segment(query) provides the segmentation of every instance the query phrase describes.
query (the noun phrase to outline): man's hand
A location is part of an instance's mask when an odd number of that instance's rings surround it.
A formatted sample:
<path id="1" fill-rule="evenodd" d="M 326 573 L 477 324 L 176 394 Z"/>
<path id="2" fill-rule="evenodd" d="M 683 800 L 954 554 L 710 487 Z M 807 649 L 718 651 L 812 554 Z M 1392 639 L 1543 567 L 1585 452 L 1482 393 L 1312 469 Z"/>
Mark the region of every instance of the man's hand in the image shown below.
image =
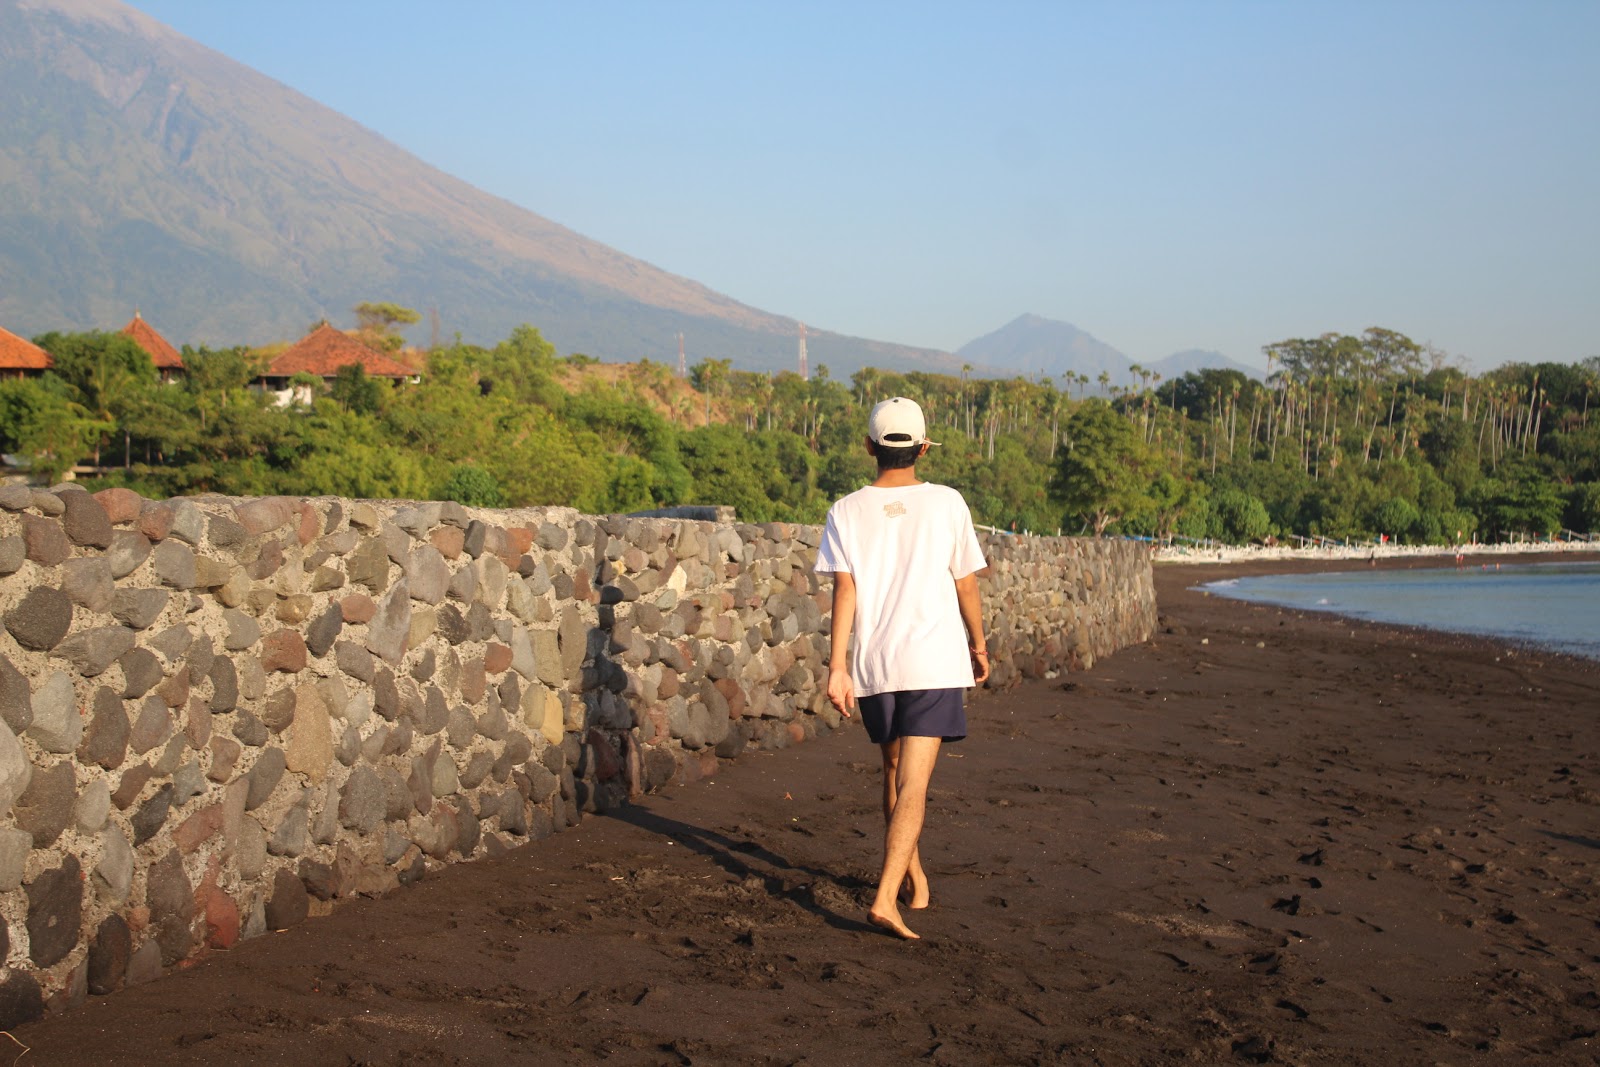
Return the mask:
<path id="1" fill-rule="evenodd" d="M 831 704 L 847 718 L 851 717 L 851 708 L 855 706 L 855 699 L 853 681 L 847 668 L 842 666 L 830 668 L 827 687 L 827 695 Z"/>
<path id="2" fill-rule="evenodd" d="M 987 652 L 971 648 L 970 652 L 976 686 L 980 686 L 986 681 L 990 674 L 990 664 Z"/>

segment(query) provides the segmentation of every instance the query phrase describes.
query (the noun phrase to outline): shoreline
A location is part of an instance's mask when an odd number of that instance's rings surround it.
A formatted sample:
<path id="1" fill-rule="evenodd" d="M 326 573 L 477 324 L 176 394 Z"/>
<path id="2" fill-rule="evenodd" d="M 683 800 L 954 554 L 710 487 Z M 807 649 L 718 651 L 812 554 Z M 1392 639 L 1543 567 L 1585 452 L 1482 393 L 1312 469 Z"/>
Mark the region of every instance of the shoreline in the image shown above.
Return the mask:
<path id="1" fill-rule="evenodd" d="M 978 695 L 970 704 L 971 737 L 941 753 L 922 847 L 936 899 L 911 924 L 926 940 L 904 944 L 865 924 L 882 838 L 877 754 L 854 725 L 816 743 L 746 756 L 703 783 L 672 789 L 503 857 L 432 872 L 417 886 L 260 939 L 15 1032 L 36 1062 L 57 1064 L 365 1062 L 781 1065 L 923 1058 L 936 1064 L 1226 1062 L 1333 1065 L 1495 1062 L 1592 1063 L 1600 1046 L 1600 968 L 1593 917 L 1599 899 L 1600 665 L 1551 655 L 1499 656 L 1496 643 L 1215 597 L 1189 586 L 1258 569 L 1253 562 L 1206 567 L 1157 566 L 1158 634 L 1081 672 Z"/>
<path id="2" fill-rule="evenodd" d="M 1459 557 L 1471 559 L 1500 559 L 1509 556 L 1557 560 L 1575 555 L 1600 557 L 1600 542 L 1565 541 L 1545 543 L 1509 542 L 1489 545 L 1473 543 L 1448 546 L 1424 546 L 1378 545 L 1306 548 L 1250 545 L 1202 549 L 1179 546 L 1153 549 L 1153 563 L 1192 565 L 1223 563 L 1230 564 L 1268 564 L 1278 562 L 1312 562 L 1332 564 L 1327 569 L 1343 569 L 1341 565 L 1353 561 L 1363 562 L 1408 561 L 1414 564 L 1435 560 L 1452 563 Z"/>

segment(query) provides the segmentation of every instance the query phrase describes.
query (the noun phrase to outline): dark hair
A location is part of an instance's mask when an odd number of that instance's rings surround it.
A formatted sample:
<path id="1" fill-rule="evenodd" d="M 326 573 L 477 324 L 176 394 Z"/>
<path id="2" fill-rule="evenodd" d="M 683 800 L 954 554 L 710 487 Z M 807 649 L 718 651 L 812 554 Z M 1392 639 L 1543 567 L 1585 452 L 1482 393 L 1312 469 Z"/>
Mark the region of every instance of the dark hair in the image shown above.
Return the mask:
<path id="1" fill-rule="evenodd" d="M 880 471 L 909 468 L 915 466 L 923 447 L 920 443 L 902 446 L 893 446 L 871 441 L 871 450 Z"/>

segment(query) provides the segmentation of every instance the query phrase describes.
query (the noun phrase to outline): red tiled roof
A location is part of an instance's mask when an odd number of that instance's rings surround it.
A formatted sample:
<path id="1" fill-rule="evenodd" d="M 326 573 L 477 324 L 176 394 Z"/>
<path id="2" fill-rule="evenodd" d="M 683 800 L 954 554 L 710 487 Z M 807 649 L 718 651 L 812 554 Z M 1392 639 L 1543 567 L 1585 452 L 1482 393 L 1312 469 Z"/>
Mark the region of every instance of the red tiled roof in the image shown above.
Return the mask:
<path id="1" fill-rule="evenodd" d="M 42 370 L 50 368 L 53 364 L 53 360 L 47 352 L 28 341 L 0 327 L 0 370 Z"/>
<path id="2" fill-rule="evenodd" d="M 130 337 L 148 353 L 157 369 L 183 369 L 183 364 L 180 354 L 173 346 L 142 318 L 137 310 L 134 319 L 120 332 Z"/>
<path id="3" fill-rule="evenodd" d="M 267 377 L 289 377 L 304 371 L 325 378 L 334 377 L 340 368 L 352 364 L 360 364 L 369 376 L 410 379 L 417 373 L 398 361 L 323 323 L 308 335 L 274 359 L 265 372 Z"/>

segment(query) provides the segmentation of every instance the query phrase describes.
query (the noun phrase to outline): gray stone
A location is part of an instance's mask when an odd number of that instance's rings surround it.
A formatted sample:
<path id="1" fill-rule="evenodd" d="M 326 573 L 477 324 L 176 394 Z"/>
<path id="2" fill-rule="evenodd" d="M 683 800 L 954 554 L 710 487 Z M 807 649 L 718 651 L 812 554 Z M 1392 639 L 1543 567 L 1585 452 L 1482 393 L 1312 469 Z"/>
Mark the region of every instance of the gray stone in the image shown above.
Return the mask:
<path id="1" fill-rule="evenodd" d="M 456 600 L 465 602 L 473 600 L 476 596 L 478 589 L 478 578 L 475 565 L 461 568 L 451 577 L 447 591 L 447 595 Z M 493 557 L 484 557 L 484 559 L 493 559 Z"/>
<path id="2" fill-rule="evenodd" d="M 444 599 L 451 577 L 449 568 L 439 550 L 431 545 L 423 545 L 410 552 L 404 569 L 410 597 L 428 604 L 438 604 Z"/>
<path id="3" fill-rule="evenodd" d="M 338 641 L 335 646 L 335 661 L 338 668 L 346 674 L 358 680 L 369 683 L 373 680 L 376 663 L 373 656 L 364 648 L 349 641 Z"/>
<path id="4" fill-rule="evenodd" d="M 223 621 L 227 629 L 227 635 L 224 641 L 224 647 L 231 651 L 239 651 L 250 648 L 261 639 L 261 628 L 256 619 L 236 609 L 230 609 L 223 612 Z"/>
<path id="5" fill-rule="evenodd" d="M 90 722 L 77 749 L 78 759 L 86 763 L 96 763 L 111 772 L 118 768 L 128 753 L 128 713 L 123 709 L 122 698 L 104 685 L 94 690 L 94 699 L 90 712 Z"/>
<path id="6" fill-rule="evenodd" d="M 175 849 L 149 866 L 146 897 L 155 942 L 160 945 L 162 962 L 167 965 L 175 964 L 188 956 L 193 946 L 193 923 L 196 907 L 194 889 L 185 872 L 181 856 Z"/>
<path id="7" fill-rule="evenodd" d="M 0 719 L 16 733 L 21 733 L 31 726 L 34 718 L 32 694 L 27 679 L 13 666 L 8 658 L 0 655 Z"/>
<path id="8" fill-rule="evenodd" d="M 142 697 L 162 681 L 165 673 L 160 659 L 147 649 L 136 647 L 127 651 L 119 658 L 118 663 L 122 670 L 125 684 L 123 696 L 131 700 Z"/>
<path id="9" fill-rule="evenodd" d="M 214 657 L 208 675 L 213 685 L 213 693 L 208 706 L 212 713 L 225 713 L 237 707 L 239 695 L 239 684 L 238 673 L 233 660 L 225 656 Z"/>
<path id="10" fill-rule="evenodd" d="M 324 656 L 342 631 L 343 622 L 341 610 L 335 606 L 330 608 L 310 623 L 306 628 L 305 637 L 306 646 L 311 656 L 318 658 Z"/>
<path id="11" fill-rule="evenodd" d="M 363 540 L 359 546 L 345 558 L 346 574 L 352 583 L 364 586 L 375 595 L 383 594 L 389 587 L 390 561 L 381 539 L 377 537 L 370 537 Z"/>
<path id="12" fill-rule="evenodd" d="M 526 679 L 533 679 L 539 675 L 536 651 L 528 630 L 519 626 L 513 629 L 510 644 L 511 654 L 511 668 Z"/>
<path id="13" fill-rule="evenodd" d="M 65 507 L 62 521 L 65 532 L 74 544 L 104 549 L 110 546 L 114 531 L 104 507 L 88 492 L 72 492 L 60 495 Z"/>
<path id="14" fill-rule="evenodd" d="M 36 488 L 32 490 L 32 507 L 42 514 L 50 516 L 60 516 L 65 510 L 65 504 L 56 491 L 60 486 L 47 490 Z M 75 486 L 71 488 L 81 491 L 81 487 Z"/>
<path id="15" fill-rule="evenodd" d="M 398 664 L 404 655 L 409 634 L 411 614 L 411 604 L 406 580 L 401 578 L 379 604 L 377 614 L 368 625 L 366 644 L 368 650 L 391 664 Z"/>
<path id="16" fill-rule="evenodd" d="M 359 729 L 352 725 L 347 725 L 342 732 L 335 747 L 334 755 L 343 766 L 348 767 L 353 766 L 362 755 L 362 739 Z"/>
<path id="17" fill-rule="evenodd" d="M 24 830 L 7 827 L 0 829 L 0 892 L 9 892 L 18 888 L 21 884 L 27 860 L 32 850 L 32 835 Z"/>
<path id="18" fill-rule="evenodd" d="M 60 867 L 43 871 L 27 888 L 28 909 L 26 925 L 29 937 L 29 958 L 37 968 L 49 967 L 62 960 L 77 946 L 81 932 L 83 893 L 79 862 L 76 857 L 68 854 Z"/>
<path id="19" fill-rule="evenodd" d="M 189 667 L 192 682 L 197 683 L 209 675 L 215 655 L 210 636 L 202 631 L 190 646 L 185 660 Z"/>
<path id="20" fill-rule="evenodd" d="M 118 625 L 93 628 L 81 631 L 59 642 L 53 649 L 53 655 L 67 659 L 83 677 L 94 677 L 105 671 L 110 665 L 135 645 L 136 637 L 134 630 L 124 626 Z"/>
<path id="21" fill-rule="evenodd" d="M 238 841 L 235 847 L 235 860 L 239 870 L 240 878 L 246 881 L 254 881 L 261 876 L 267 860 L 266 833 L 254 817 L 248 817 L 242 820 Z"/>
<path id="22" fill-rule="evenodd" d="M 193 643 L 194 633 L 185 625 L 180 624 L 163 630 L 149 641 L 149 647 L 160 653 L 169 664 L 174 664 L 183 658 Z"/>
<path id="23" fill-rule="evenodd" d="M 9 484 L 0 487 L 0 507 L 7 511 L 14 512 L 22 511 L 32 506 L 33 490 L 26 485 L 18 484 Z"/>
<path id="24" fill-rule="evenodd" d="M 53 650 L 68 633 L 71 625 L 73 608 L 70 599 L 58 589 L 47 587 L 35 587 L 5 617 L 6 628 L 22 648 L 40 651 Z"/>
<path id="25" fill-rule="evenodd" d="M 376 771 L 364 764 L 356 767 L 349 776 L 341 792 L 339 815 L 342 826 L 362 834 L 371 833 L 382 823 L 387 812 L 387 792 L 382 779 Z"/>
<path id="26" fill-rule="evenodd" d="M 109 565 L 105 559 L 96 557 L 85 557 L 66 560 L 62 567 L 61 590 L 75 603 L 95 612 L 104 612 L 111 605 L 115 590 L 112 573 Z"/>
<path id="27" fill-rule="evenodd" d="M 84 728 L 83 717 L 79 714 L 76 695 L 70 677 L 63 671 L 51 671 L 32 698 L 32 723 L 27 729 L 27 735 L 48 752 L 61 753 L 74 751 L 80 742 Z"/>
<path id="28" fill-rule="evenodd" d="M 171 504 L 172 516 L 168 535 L 182 540 L 191 545 L 199 545 L 203 537 L 205 525 L 205 516 L 193 502 L 186 500 L 179 500 Z"/>
<path id="29" fill-rule="evenodd" d="M 198 571 L 195 553 L 190 547 L 173 540 L 167 540 L 156 546 L 152 552 L 155 574 L 165 585 L 178 590 L 189 590 L 196 586 Z"/>
<path id="30" fill-rule="evenodd" d="M 453 760 L 448 754 L 441 754 L 433 761 L 429 777 L 431 792 L 434 797 L 445 797 L 459 792 L 460 784 L 457 769 Z"/>
<path id="31" fill-rule="evenodd" d="M 270 855 L 299 857 L 309 845 L 310 825 L 309 813 L 304 801 L 290 808 L 269 840 L 267 847 Z"/>
<path id="32" fill-rule="evenodd" d="M 509 728 L 509 723 L 500 703 L 496 702 L 477 718 L 477 730 L 483 736 L 491 740 L 500 740 L 505 737 Z"/>
<path id="33" fill-rule="evenodd" d="M 472 754 L 468 759 L 466 767 L 460 772 L 459 779 L 462 788 L 468 790 L 474 790 L 488 777 L 493 768 L 494 758 L 492 754 L 481 750 Z"/>
<path id="34" fill-rule="evenodd" d="M 251 747 L 260 747 L 266 744 L 269 737 L 269 733 L 264 723 L 252 713 L 247 710 L 239 710 L 235 714 L 232 730 L 233 736 L 244 745 Z"/>
<path id="35" fill-rule="evenodd" d="M 210 517 L 207 523 L 207 537 L 213 547 L 220 548 L 230 548 L 243 543 L 251 537 L 245 527 L 232 519 L 221 515 L 215 515 Z"/>
<path id="36" fill-rule="evenodd" d="M 447 738 L 452 748 L 465 751 L 472 743 L 477 733 L 477 724 L 468 708 L 463 705 L 456 705 L 449 712 L 445 728 Z"/>
<path id="37" fill-rule="evenodd" d="M 139 809 L 129 820 L 133 835 L 133 843 L 137 847 L 155 836 L 164 825 L 170 813 L 174 791 L 173 784 L 169 783 L 162 786 L 148 799 L 141 805 Z"/>
<path id="38" fill-rule="evenodd" d="M 15 535 L 0 537 L 0 575 L 9 575 L 19 570 L 26 559 L 26 543 L 22 537 Z"/>
<path id="39" fill-rule="evenodd" d="M 109 785 L 103 777 L 94 777 L 83 789 L 74 803 L 72 817 L 76 829 L 85 836 L 96 834 L 104 828 L 109 817 L 111 798 Z"/>
<path id="40" fill-rule="evenodd" d="M 89 947 L 87 958 L 87 989 L 90 994 L 103 995 L 115 992 L 124 987 L 133 951 L 131 931 L 121 916 L 113 913 L 102 921 Z"/>
<path id="41" fill-rule="evenodd" d="M 537 676 L 540 681 L 553 688 L 564 686 L 568 676 L 563 672 L 562 655 L 557 633 L 550 630 L 535 630 L 530 633 Z"/>
<path id="42" fill-rule="evenodd" d="M 333 844 L 338 838 L 340 830 L 339 810 L 340 790 L 331 778 L 324 785 L 317 803 L 317 813 L 312 822 L 311 835 L 313 842 L 319 845 Z"/>
<path id="43" fill-rule="evenodd" d="M 28 788 L 18 797 L 13 810 L 17 826 L 31 834 L 35 849 L 52 846 L 70 823 L 76 792 L 76 779 L 73 760 L 65 760 L 54 764 L 34 769 Z"/>
<path id="44" fill-rule="evenodd" d="M 559 629 L 560 662 L 562 679 L 570 679 L 576 677 L 587 653 L 589 626 L 574 607 L 568 607 L 562 614 Z M 555 686 L 561 683 L 547 683 Z"/>
<path id="45" fill-rule="evenodd" d="M 204 793 L 207 788 L 205 777 L 198 760 L 191 759 L 185 762 L 176 771 L 173 779 L 174 803 L 180 807 L 195 797 Z"/>
<path id="46" fill-rule="evenodd" d="M 266 727 L 274 733 L 280 733 L 294 721 L 296 706 L 295 690 L 285 689 L 274 692 L 269 696 L 262 709 L 261 718 Z"/>
<path id="47" fill-rule="evenodd" d="M 539 547 L 551 551 L 558 551 L 566 547 L 569 539 L 568 531 L 561 527 L 549 522 L 545 522 L 540 525 L 536 535 L 535 542 Z"/>
<path id="48" fill-rule="evenodd" d="M 4 817 L 29 786 L 33 773 L 33 767 L 23 746 L 8 726 L 0 722 L 0 818 Z"/>
<path id="49" fill-rule="evenodd" d="M 186 737 L 181 733 L 174 732 L 169 737 L 163 750 L 154 763 L 154 768 L 157 774 L 163 776 L 173 774 L 178 768 L 189 746 Z"/>
<path id="50" fill-rule="evenodd" d="M 111 545 L 104 558 L 109 566 L 114 579 L 121 579 L 131 574 L 139 568 L 151 554 L 152 548 L 150 540 L 139 532 L 130 530 L 120 530 L 114 534 Z"/>
<path id="51" fill-rule="evenodd" d="M 247 811 L 256 809 L 267 800 L 283 777 L 287 766 L 285 755 L 281 749 L 272 747 L 264 750 L 247 776 L 249 784 L 245 807 Z"/>
<path id="52" fill-rule="evenodd" d="M 172 730 L 172 716 L 165 703 L 160 698 L 152 697 L 144 701 L 130 731 L 129 744 L 135 753 L 142 754 L 167 740 Z"/>

